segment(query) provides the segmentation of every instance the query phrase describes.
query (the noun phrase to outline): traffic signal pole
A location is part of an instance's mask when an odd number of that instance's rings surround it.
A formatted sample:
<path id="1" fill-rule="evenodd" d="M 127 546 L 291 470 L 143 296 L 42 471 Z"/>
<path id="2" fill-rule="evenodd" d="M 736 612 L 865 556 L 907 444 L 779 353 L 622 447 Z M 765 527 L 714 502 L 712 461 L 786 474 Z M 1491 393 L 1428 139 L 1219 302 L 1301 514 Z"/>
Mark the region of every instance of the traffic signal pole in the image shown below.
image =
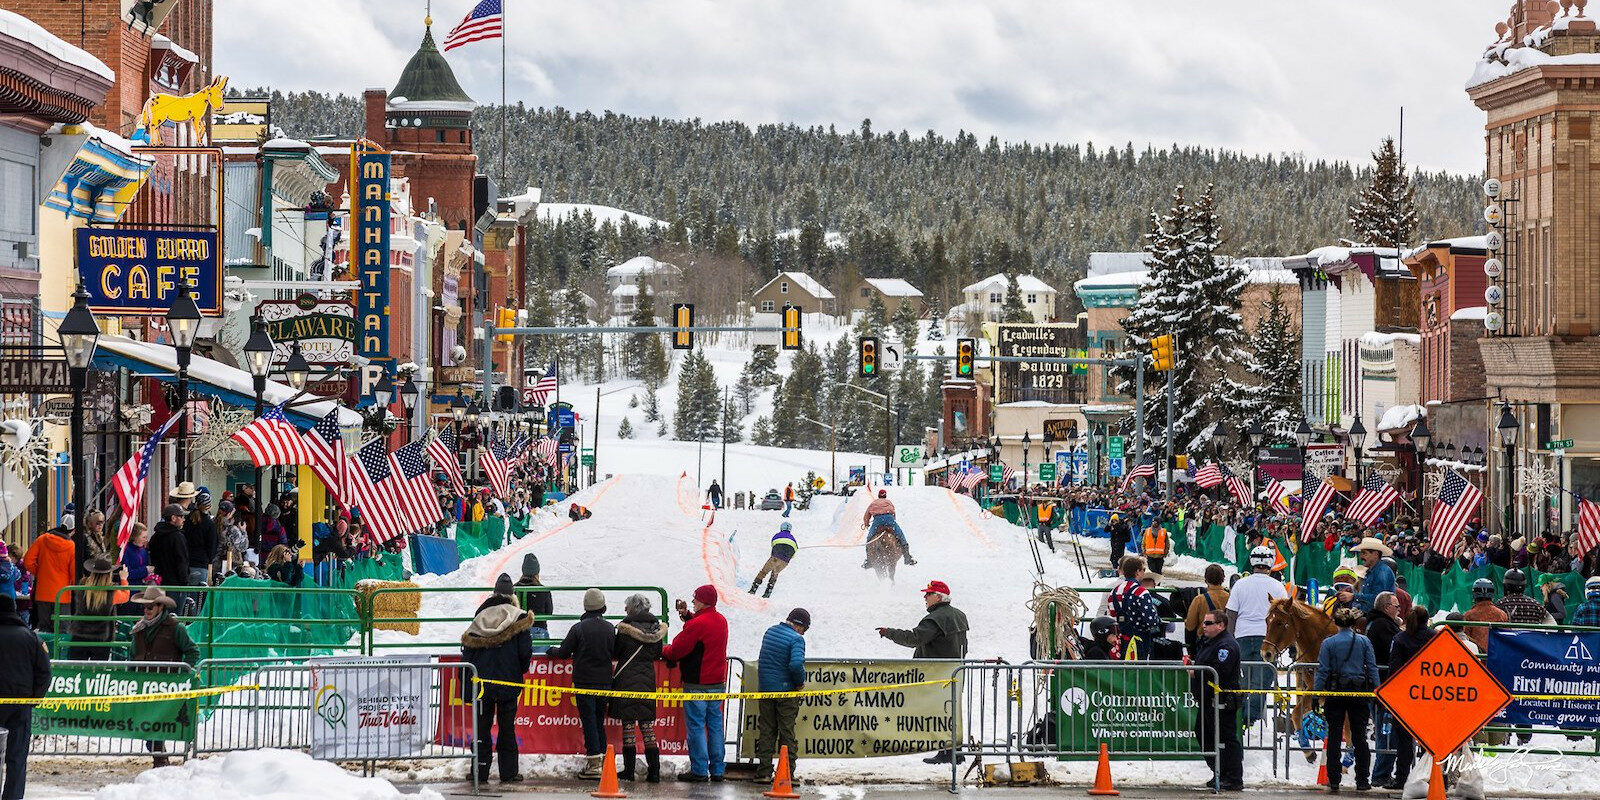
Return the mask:
<path id="1" fill-rule="evenodd" d="M 1164 497 L 1170 500 L 1173 493 L 1174 471 L 1174 443 L 1173 439 L 1174 409 L 1174 396 L 1172 374 L 1176 367 L 1174 362 L 1173 368 L 1168 370 L 1168 376 L 1165 382 L 1166 400 L 1166 427 L 1164 432 L 1165 454 L 1167 469 Z M 1175 334 L 1168 334 L 1172 337 L 1174 360 L 1177 351 Z"/>

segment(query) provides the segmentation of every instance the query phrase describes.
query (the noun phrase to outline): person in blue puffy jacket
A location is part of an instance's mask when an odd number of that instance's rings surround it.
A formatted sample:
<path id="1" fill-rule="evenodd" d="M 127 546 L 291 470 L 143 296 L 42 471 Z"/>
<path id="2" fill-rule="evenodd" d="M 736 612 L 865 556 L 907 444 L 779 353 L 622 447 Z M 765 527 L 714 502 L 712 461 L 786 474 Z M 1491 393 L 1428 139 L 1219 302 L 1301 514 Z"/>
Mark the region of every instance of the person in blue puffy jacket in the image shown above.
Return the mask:
<path id="1" fill-rule="evenodd" d="M 806 678 L 804 636 L 811 624 L 810 613 L 802 607 L 791 611 L 784 622 L 774 625 L 765 632 L 759 654 L 758 669 L 759 691 L 764 692 L 795 692 L 803 690 Z M 757 701 L 758 717 L 758 736 L 755 750 L 759 765 L 754 781 L 759 783 L 771 780 L 773 775 L 773 759 L 779 746 L 787 746 L 792 776 L 793 767 L 798 751 L 795 727 L 801 700 L 798 696 L 774 698 L 762 698 Z"/>

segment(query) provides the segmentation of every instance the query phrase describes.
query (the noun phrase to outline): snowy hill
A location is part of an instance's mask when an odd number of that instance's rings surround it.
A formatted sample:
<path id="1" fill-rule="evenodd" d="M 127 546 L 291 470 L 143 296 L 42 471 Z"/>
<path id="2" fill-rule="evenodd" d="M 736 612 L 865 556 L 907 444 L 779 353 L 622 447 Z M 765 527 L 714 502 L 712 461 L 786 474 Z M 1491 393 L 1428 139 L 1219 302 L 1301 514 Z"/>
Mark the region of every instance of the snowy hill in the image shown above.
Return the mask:
<path id="1" fill-rule="evenodd" d="M 587 212 L 594 216 L 596 227 L 608 222 L 619 226 L 625 219 L 643 228 L 659 226 L 666 227 L 668 223 L 648 216 L 605 205 L 577 203 L 540 203 L 537 212 L 539 220 L 546 222 L 554 222 Z"/>

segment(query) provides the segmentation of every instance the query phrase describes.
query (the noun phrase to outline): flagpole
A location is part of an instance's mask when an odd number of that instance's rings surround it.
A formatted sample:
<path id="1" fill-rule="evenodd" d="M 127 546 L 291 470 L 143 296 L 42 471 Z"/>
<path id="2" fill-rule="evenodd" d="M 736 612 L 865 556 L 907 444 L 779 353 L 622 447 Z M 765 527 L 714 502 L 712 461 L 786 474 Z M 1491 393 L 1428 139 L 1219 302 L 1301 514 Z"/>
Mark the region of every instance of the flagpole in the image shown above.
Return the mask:
<path id="1" fill-rule="evenodd" d="M 504 183 L 509 181 L 506 169 L 507 141 L 506 68 L 507 54 L 506 41 L 509 35 L 509 29 L 506 23 L 507 13 L 509 4 L 508 0 L 502 0 L 502 32 L 501 36 L 502 44 L 501 118 L 500 133 L 500 181 Z"/>

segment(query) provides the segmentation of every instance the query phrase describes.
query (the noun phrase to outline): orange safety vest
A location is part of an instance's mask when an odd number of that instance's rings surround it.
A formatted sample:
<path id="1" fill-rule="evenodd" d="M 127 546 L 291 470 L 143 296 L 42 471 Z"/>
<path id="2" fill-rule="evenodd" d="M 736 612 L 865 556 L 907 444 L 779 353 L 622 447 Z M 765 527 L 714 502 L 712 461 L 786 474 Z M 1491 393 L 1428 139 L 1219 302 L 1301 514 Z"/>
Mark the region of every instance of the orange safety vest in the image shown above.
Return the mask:
<path id="1" fill-rule="evenodd" d="M 1169 549 L 1169 539 L 1168 532 L 1160 526 L 1153 525 L 1146 529 L 1143 535 L 1142 546 L 1143 554 L 1147 557 L 1164 557 L 1168 555 Z"/>
<path id="2" fill-rule="evenodd" d="M 792 486 L 785 486 L 784 499 L 787 501 L 791 501 L 795 499 L 795 493 Z"/>
<path id="3" fill-rule="evenodd" d="M 1054 503 L 1041 503 L 1038 507 L 1038 520 L 1041 522 L 1048 522 L 1053 515 Z"/>
<path id="4" fill-rule="evenodd" d="M 1274 540 L 1270 539 L 1266 539 L 1266 543 L 1273 550 L 1274 556 L 1274 562 L 1272 568 L 1272 572 L 1281 572 L 1287 569 L 1288 564 L 1279 548 Z"/>

